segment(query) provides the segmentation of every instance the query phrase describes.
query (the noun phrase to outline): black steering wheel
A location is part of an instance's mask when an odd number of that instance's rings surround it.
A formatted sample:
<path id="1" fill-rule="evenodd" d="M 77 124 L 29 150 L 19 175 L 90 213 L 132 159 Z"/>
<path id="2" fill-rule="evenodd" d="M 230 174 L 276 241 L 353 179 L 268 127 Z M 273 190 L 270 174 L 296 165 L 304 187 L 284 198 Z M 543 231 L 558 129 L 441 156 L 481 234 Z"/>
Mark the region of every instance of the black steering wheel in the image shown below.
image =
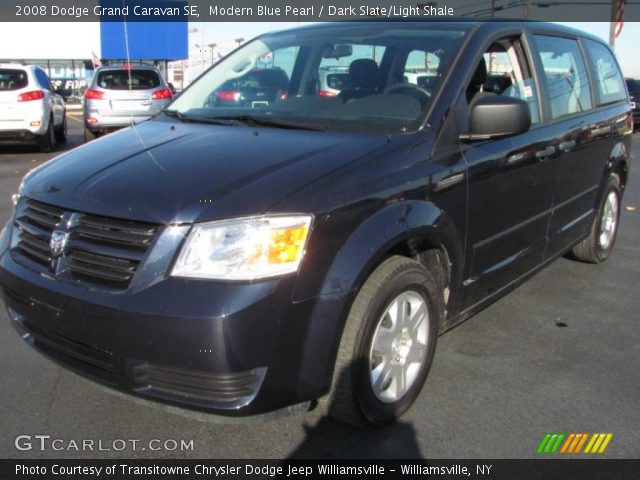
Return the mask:
<path id="1" fill-rule="evenodd" d="M 390 86 L 385 89 L 384 93 L 393 93 L 404 94 L 412 97 L 417 99 L 422 105 L 431 99 L 431 93 L 424 88 L 418 85 L 410 83 L 397 83 Z"/>

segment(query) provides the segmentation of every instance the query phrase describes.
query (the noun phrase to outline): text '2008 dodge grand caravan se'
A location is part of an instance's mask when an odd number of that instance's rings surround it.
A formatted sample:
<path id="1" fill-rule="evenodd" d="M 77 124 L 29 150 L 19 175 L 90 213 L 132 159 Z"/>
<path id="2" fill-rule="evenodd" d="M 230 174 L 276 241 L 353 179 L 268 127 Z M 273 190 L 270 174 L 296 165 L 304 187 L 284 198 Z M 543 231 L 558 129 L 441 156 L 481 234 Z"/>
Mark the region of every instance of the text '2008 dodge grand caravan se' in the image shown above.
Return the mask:
<path id="1" fill-rule="evenodd" d="M 353 423 L 384 424 L 402 415 L 417 398 L 431 364 L 437 335 L 470 316 L 569 249 L 578 260 L 604 262 L 614 245 L 627 174 L 633 120 L 624 80 L 610 49 L 597 38 L 558 26 L 516 23 L 384 23 L 320 24 L 262 36 L 236 50 L 195 82 L 162 113 L 151 120 L 66 153 L 27 175 L 16 198 L 15 213 L 1 236 L 0 281 L 12 323 L 33 347 L 68 367 L 121 390 L 175 404 L 228 415 L 247 415 L 310 404 L 325 396 L 330 414 Z M 319 73 L 332 66 L 348 66 L 348 76 L 331 95 L 321 93 Z M 244 79 L 266 70 L 275 81 L 266 96 L 256 85 L 249 101 L 239 101 L 251 88 Z M 237 101 L 211 102 L 213 96 Z"/>

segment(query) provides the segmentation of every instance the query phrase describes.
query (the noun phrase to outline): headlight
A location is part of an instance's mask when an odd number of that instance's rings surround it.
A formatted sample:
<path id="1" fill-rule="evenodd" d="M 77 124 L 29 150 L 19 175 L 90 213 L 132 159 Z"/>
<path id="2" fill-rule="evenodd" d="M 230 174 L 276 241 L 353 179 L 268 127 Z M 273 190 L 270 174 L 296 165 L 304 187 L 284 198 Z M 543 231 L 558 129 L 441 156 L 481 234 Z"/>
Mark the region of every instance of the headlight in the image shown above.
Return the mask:
<path id="1" fill-rule="evenodd" d="M 197 224 L 192 230 L 182 248 L 172 272 L 173 276 L 229 280 L 249 280 L 277 276 L 297 271 L 303 255 L 312 217 L 308 215 L 296 215 L 294 216 L 269 216 L 251 217 Z"/>

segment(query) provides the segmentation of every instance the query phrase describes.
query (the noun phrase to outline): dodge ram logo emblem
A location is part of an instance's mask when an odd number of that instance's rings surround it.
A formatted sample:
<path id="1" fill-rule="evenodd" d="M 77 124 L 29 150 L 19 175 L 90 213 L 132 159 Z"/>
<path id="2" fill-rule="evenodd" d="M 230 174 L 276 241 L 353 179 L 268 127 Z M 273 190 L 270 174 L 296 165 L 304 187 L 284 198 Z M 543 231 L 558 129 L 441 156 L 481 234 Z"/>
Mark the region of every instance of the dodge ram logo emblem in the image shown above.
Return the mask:
<path id="1" fill-rule="evenodd" d="M 70 234 L 67 232 L 56 230 L 54 230 L 49 243 L 49 247 L 51 252 L 54 257 L 57 257 L 63 254 L 67 245 L 69 238 Z"/>

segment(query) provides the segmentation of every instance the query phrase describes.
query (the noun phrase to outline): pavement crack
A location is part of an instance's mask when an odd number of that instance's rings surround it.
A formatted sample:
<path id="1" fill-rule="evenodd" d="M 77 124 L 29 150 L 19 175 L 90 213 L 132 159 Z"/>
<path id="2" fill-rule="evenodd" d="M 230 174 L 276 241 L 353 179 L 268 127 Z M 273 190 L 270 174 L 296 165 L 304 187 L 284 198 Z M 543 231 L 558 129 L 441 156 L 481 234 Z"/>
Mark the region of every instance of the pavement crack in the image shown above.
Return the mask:
<path id="1" fill-rule="evenodd" d="M 58 394 L 58 388 L 62 375 L 62 369 L 57 367 L 57 372 L 54 379 L 51 396 L 50 396 L 44 420 L 46 425 L 49 423 L 49 419 L 53 406 Z"/>

